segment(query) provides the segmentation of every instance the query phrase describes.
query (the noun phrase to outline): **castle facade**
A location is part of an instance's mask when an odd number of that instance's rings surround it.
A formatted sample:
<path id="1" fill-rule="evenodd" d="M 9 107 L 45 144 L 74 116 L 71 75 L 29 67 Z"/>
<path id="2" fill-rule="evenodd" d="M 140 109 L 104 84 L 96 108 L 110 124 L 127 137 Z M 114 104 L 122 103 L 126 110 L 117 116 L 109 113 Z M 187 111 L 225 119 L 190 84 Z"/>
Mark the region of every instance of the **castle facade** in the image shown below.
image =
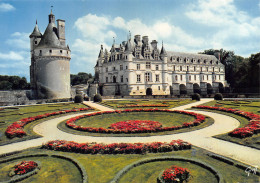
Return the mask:
<path id="1" fill-rule="evenodd" d="M 58 19 L 56 27 L 55 21 L 55 17 L 52 11 L 48 17 L 49 23 L 43 35 L 41 33 L 38 28 L 37 21 L 33 31 L 30 36 L 30 47 L 31 57 L 30 74 L 30 78 L 31 88 L 36 98 L 59 99 L 66 99 L 71 97 L 70 86 L 70 58 L 71 52 L 69 48 L 66 44 L 65 33 L 65 21 Z"/>
<path id="2" fill-rule="evenodd" d="M 124 96 L 131 95 L 174 95 L 198 93 L 203 94 L 211 94 L 217 92 L 221 92 L 227 84 L 225 80 L 225 70 L 224 66 L 216 57 L 212 55 L 185 53 L 166 51 L 163 45 L 160 51 L 157 46 L 158 41 L 154 40 L 150 43 L 148 36 L 143 36 L 141 41 L 141 35 L 135 35 L 133 42 L 130 37 L 127 41 L 123 41 L 120 45 L 116 46 L 114 41 L 110 51 L 104 50 L 102 44 L 95 68 L 95 75 L 98 86 L 98 92 L 105 96 L 116 95 L 120 95 Z"/>

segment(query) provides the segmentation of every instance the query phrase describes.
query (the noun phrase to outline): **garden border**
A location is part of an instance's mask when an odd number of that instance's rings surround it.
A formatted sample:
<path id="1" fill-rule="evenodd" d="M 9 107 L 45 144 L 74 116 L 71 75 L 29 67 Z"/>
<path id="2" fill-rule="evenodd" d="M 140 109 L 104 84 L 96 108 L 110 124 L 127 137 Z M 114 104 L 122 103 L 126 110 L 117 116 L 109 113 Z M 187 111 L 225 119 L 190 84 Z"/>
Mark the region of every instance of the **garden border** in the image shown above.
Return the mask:
<path id="1" fill-rule="evenodd" d="M 123 175 L 133 168 L 138 166 L 144 164 L 152 162 L 161 161 L 186 161 L 197 165 L 208 170 L 212 173 L 214 174 L 219 183 L 224 183 L 224 179 L 222 175 L 218 172 L 211 166 L 206 163 L 198 161 L 193 159 L 185 158 L 177 156 L 176 157 L 168 156 L 165 156 L 161 157 L 156 157 L 144 159 L 137 161 L 131 164 L 126 166 L 118 172 L 115 176 L 110 182 L 111 183 L 118 183 L 118 182 Z"/>
<path id="2" fill-rule="evenodd" d="M 82 177 L 82 183 L 87 183 L 88 181 L 88 177 L 85 168 L 75 159 L 71 157 L 66 155 L 52 154 L 48 155 L 50 154 L 42 153 L 44 154 L 39 153 L 39 154 L 24 155 L 16 156 L 11 158 L 5 159 L 0 161 L 0 164 L 19 159 L 23 158 L 38 157 L 53 157 L 63 159 L 68 161 L 72 163 L 76 166 L 80 173 Z M 32 171 L 27 174 L 19 176 L 17 179 L 0 182 L 1 183 L 12 183 L 23 180 L 23 179 L 28 178 L 33 175 L 37 173 L 37 172 Z M 38 161 L 37 162 L 38 164 Z"/>

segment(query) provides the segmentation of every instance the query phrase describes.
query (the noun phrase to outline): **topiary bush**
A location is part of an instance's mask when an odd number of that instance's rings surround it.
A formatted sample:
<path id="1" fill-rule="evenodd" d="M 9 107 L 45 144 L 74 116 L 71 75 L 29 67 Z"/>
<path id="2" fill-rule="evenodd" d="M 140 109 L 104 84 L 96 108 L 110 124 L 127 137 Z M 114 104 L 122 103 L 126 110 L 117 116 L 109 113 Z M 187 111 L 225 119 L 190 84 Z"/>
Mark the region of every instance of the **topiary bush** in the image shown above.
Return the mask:
<path id="1" fill-rule="evenodd" d="M 102 102 L 102 98 L 100 94 L 96 94 L 94 97 L 93 101 L 96 102 Z"/>
<path id="2" fill-rule="evenodd" d="M 74 99 L 74 103 L 82 103 L 83 102 L 83 98 L 82 95 L 76 95 Z"/>
<path id="3" fill-rule="evenodd" d="M 200 101 L 200 95 L 197 93 L 195 93 L 191 96 L 192 100 L 195 100 Z"/>
<path id="4" fill-rule="evenodd" d="M 221 93 L 216 93 L 214 97 L 215 100 L 223 100 L 223 97 Z"/>

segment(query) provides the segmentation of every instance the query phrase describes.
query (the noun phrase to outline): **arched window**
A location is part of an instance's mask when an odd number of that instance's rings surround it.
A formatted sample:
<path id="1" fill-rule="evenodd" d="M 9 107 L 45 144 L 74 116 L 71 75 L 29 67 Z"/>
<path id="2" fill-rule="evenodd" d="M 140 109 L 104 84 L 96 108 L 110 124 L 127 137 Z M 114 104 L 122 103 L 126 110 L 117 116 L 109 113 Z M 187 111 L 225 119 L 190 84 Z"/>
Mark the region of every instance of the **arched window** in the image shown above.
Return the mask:
<path id="1" fill-rule="evenodd" d="M 182 71 L 182 66 L 180 66 L 180 71 Z"/>
<path id="2" fill-rule="evenodd" d="M 175 77 L 176 82 L 178 79 L 177 74 Z"/>

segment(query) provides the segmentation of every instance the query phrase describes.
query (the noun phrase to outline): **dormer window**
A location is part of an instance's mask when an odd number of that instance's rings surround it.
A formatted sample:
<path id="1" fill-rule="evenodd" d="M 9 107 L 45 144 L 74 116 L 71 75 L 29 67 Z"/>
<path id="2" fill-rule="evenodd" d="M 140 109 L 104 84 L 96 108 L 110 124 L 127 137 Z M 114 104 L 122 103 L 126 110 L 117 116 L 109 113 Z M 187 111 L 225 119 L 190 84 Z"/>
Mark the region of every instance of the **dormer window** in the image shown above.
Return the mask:
<path id="1" fill-rule="evenodd" d="M 155 60 L 159 60 L 158 54 L 155 54 L 154 57 Z"/>

